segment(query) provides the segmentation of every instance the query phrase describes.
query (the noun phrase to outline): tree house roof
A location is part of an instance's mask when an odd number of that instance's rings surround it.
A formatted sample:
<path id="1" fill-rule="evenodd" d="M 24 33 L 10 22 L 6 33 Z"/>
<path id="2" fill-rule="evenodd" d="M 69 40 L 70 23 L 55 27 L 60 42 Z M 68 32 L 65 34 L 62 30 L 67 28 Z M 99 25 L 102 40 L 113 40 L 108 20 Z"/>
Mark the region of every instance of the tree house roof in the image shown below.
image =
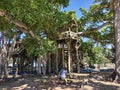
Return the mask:
<path id="1" fill-rule="evenodd" d="M 72 39 L 76 39 L 77 41 L 78 37 L 77 33 L 73 32 L 69 30 L 69 31 L 62 32 L 59 36 L 59 40 Z"/>

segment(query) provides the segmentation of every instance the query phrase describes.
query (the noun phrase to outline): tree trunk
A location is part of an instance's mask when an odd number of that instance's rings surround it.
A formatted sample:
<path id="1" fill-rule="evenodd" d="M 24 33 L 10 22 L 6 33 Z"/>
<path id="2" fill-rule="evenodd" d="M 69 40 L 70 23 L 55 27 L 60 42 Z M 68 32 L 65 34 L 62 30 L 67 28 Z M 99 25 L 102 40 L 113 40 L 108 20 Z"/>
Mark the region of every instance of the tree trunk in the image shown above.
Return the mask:
<path id="1" fill-rule="evenodd" d="M 56 73 L 57 75 L 59 71 L 58 70 L 58 47 L 56 50 L 57 54 L 56 55 L 56 65 L 55 63 L 56 67 Z"/>
<path id="2" fill-rule="evenodd" d="M 117 82 L 117 84 L 119 80 L 120 82 L 120 1 L 118 0 L 114 0 L 114 22 L 115 36 L 115 68 L 116 76 L 114 82 Z"/>
<path id="3" fill-rule="evenodd" d="M 2 33 L 2 48 L 0 54 L 0 68 L 1 66 L 0 73 L 1 71 L 0 76 L 4 79 L 6 79 L 7 75 L 7 67 L 6 64 L 7 66 L 7 61 L 8 57 L 7 59 L 8 54 L 7 50 L 8 48 L 6 42 L 7 44 L 7 39 L 4 35 L 5 33 L 6 32 Z"/>
<path id="4" fill-rule="evenodd" d="M 2 79 L 6 79 L 8 74 L 8 61 L 11 54 L 14 50 L 14 49 L 16 42 L 16 34 L 13 38 L 13 40 L 10 48 L 9 46 L 8 43 L 9 45 L 8 40 L 9 40 L 6 36 L 5 34 L 8 32 L 5 31 L 1 33 L 2 37 L 1 35 L 2 40 L 1 38 L 2 42 L 1 40 L 2 44 L 1 45 L 0 58 L 0 77 L 2 77 Z"/>

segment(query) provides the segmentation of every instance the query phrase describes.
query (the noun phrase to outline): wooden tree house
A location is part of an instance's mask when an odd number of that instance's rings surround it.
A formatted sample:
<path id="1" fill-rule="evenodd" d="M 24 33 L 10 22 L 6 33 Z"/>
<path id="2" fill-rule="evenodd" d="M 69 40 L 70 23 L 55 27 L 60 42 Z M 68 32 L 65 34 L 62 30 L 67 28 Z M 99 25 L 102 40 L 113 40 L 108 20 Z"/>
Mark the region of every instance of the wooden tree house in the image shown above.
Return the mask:
<path id="1" fill-rule="evenodd" d="M 62 32 L 59 36 L 59 39 L 56 41 L 57 45 L 57 64 L 56 66 L 58 71 L 63 67 L 67 67 L 68 71 L 69 72 L 73 72 L 73 71 L 74 66 L 77 70 L 78 73 L 79 71 L 79 66 L 80 58 L 78 48 L 79 50 L 80 43 L 80 39 L 81 41 L 80 37 L 78 37 L 77 33 L 73 32 L 69 30 L 69 31 Z"/>

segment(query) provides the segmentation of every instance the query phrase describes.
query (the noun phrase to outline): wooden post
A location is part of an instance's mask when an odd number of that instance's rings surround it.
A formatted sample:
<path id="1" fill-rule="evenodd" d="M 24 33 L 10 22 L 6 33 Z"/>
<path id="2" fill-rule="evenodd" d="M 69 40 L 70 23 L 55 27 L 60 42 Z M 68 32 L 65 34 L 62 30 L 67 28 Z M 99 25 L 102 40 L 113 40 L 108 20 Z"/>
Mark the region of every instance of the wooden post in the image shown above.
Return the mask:
<path id="1" fill-rule="evenodd" d="M 79 60 L 78 53 L 78 48 L 76 48 L 76 53 L 77 65 L 77 71 L 79 74 L 80 70 Z"/>
<path id="2" fill-rule="evenodd" d="M 77 70 L 78 74 L 80 71 L 80 67 L 79 62 L 80 64 L 79 60 L 79 56 L 78 51 L 80 45 L 78 45 L 77 41 L 76 43 L 76 47 L 75 45 L 76 53 L 77 65 Z"/>
<path id="3" fill-rule="evenodd" d="M 56 58 L 56 72 L 58 75 L 59 70 L 58 72 L 58 47 L 56 46 L 57 49 L 56 50 L 57 53 Z"/>
<path id="4" fill-rule="evenodd" d="M 69 41 L 67 42 L 68 46 L 68 73 L 70 73 L 71 69 L 71 57 L 70 46 L 71 42 Z"/>
<path id="5" fill-rule="evenodd" d="M 65 64 L 64 63 L 64 43 L 62 43 L 62 68 L 63 68 Z"/>

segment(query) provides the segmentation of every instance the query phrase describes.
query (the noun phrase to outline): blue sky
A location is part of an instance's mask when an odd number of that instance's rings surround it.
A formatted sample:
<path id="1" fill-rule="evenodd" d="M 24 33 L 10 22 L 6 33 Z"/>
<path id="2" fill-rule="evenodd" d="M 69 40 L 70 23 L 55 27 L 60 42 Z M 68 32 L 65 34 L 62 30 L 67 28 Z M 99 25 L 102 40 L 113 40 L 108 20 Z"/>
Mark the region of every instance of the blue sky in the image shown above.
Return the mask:
<path id="1" fill-rule="evenodd" d="M 82 7 L 83 8 L 87 9 L 87 11 L 90 7 L 90 5 L 92 5 L 94 1 L 95 0 L 70 0 L 69 5 L 68 7 L 63 9 L 63 11 L 68 11 L 72 10 L 76 11 L 76 14 L 78 18 L 80 18 L 82 14 L 81 13 L 79 9 Z"/>

